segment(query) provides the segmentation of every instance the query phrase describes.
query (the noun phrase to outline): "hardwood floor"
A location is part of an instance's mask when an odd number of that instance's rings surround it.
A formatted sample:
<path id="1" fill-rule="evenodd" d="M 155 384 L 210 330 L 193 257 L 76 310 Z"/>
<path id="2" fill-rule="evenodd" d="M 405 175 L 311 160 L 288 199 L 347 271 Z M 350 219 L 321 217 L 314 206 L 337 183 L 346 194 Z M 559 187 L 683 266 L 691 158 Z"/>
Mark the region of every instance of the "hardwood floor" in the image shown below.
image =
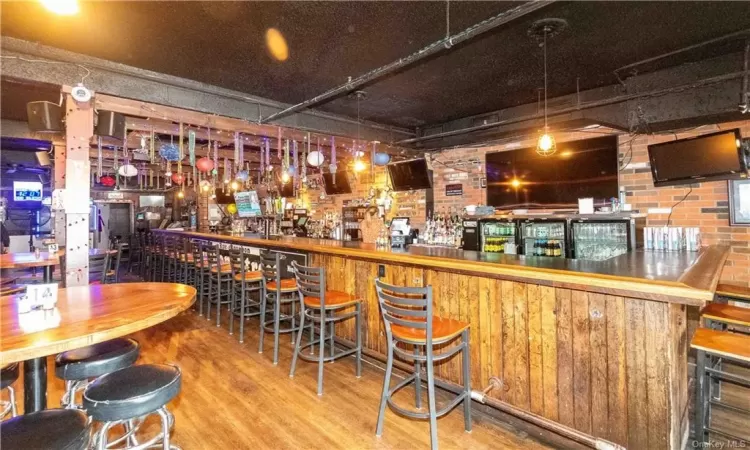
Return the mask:
<path id="1" fill-rule="evenodd" d="M 291 355 L 290 336 L 282 336 L 279 366 L 272 365 L 272 339 L 267 338 L 265 353 L 257 354 L 257 321 L 249 321 L 244 345 L 239 343 L 236 335 L 230 337 L 225 327 L 219 328 L 192 312 L 186 312 L 165 323 L 132 335 L 143 345 L 139 363 L 175 363 L 183 370 L 182 393 L 168 406 L 177 419 L 172 441 L 186 450 L 195 449 L 405 449 L 429 447 L 429 426 L 427 422 L 403 418 L 387 409 L 384 435 L 378 439 L 374 434 L 384 371 L 367 363 L 363 364 L 363 376 L 358 380 L 354 375 L 354 361 L 350 357 L 325 366 L 324 396 L 316 396 L 317 365 L 299 360 L 294 379 L 288 377 Z M 500 427 L 475 414 L 472 433 L 464 433 L 462 410 L 458 408 L 438 421 L 440 447 L 444 449 L 549 448 L 522 432 Z M 57 407 L 64 387 L 63 382 L 54 377 L 53 364 L 50 359 L 49 407 Z M 413 389 L 406 388 L 395 401 L 413 402 Z M 22 388 L 20 381 L 17 385 L 17 397 L 21 408 Z"/>

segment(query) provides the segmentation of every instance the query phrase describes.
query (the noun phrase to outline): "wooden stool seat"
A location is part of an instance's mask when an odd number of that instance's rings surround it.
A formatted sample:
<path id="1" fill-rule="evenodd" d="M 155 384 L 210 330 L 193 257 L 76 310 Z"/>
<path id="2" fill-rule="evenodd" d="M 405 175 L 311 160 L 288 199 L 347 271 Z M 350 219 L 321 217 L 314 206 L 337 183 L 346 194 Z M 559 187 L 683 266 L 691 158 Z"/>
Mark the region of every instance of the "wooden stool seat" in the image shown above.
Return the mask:
<path id="1" fill-rule="evenodd" d="M 17 294 L 22 292 L 26 289 L 26 285 L 4 285 L 0 290 L 0 296 L 7 296 Z"/>
<path id="2" fill-rule="evenodd" d="M 325 308 L 340 308 L 352 305 L 360 301 L 353 295 L 341 291 L 331 290 L 325 291 Z M 305 296 L 304 299 L 305 306 L 312 308 L 321 308 L 321 302 L 319 297 L 309 296 Z"/>
<path id="3" fill-rule="evenodd" d="M 750 287 L 733 285 L 727 284 L 718 284 L 716 290 L 716 294 L 720 296 L 740 299 L 741 300 L 750 302 Z"/>
<path id="4" fill-rule="evenodd" d="M 297 284 L 295 279 L 281 279 L 280 282 L 280 286 L 279 290 L 284 291 L 297 291 Z M 277 284 L 274 280 L 266 284 L 267 290 L 277 290 Z"/>
<path id="5" fill-rule="evenodd" d="M 432 325 L 433 331 L 433 342 L 436 344 L 446 342 L 458 336 L 469 327 L 468 323 L 453 319 L 446 319 L 438 317 L 433 317 Z M 393 335 L 402 341 L 417 344 L 424 344 L 426 341 L 426 329 L 414 328 L 403 326 L 395 323 L 391 325 Z"/>
<path id="6" fill-rule="evenodd" d="M 260 281 L 262 280 L 262 276 L 261 272 L 245 272 L 241 274 L 235 274 L 234 279 L 238 281 L 242 281 L 243 279 L 246 281 Z"/>
<path id="7" fill-rule="evenodd" d="M 231 265 L 227 264 L 222 264 L 220 268 L 222 274 L 229 274 L 231 271 Z M 209 272 L 217 274 L 219 271 L 216 265 L 212 265 Z"/>
<path id="8" fill-rule="evenodd" d="M 691 348 L 707 352 L 707 353 L 717 355 L 750 363 L 750 336 L 713 330 L 706 328 L 698 328 L 695 333 L 691 342 Z"/>
<path id="9" fill-rule="evenodd" d="M 702 309 L 701 314 L 702 318 L 714 321 L 750 327 L 750 308 L 746 308 L 730 305 L 718 303 L 711 303 Z"/>

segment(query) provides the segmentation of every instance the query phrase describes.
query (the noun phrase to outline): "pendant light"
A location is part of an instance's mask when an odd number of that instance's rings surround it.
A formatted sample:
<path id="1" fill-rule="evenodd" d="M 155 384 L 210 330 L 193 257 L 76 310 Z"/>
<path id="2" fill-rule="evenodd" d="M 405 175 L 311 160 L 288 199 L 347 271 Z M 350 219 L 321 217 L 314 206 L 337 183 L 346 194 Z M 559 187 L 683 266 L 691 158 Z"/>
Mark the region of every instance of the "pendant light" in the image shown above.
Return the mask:
<path id="1" fill-rule="evenodd" d="M 539 155 L 544 156 L 550 156 L 556 152 L 556 143 L 554 138 L 550 133 L 549 135 L 547 116 L 547 81 L 548 77 L 547 64 L 547 37 L 549 29 L 546 25 L 543 29 L 543 41 L 544 77 L 544 127 L 542 135 L 538 138 L 536 150 Z"/>

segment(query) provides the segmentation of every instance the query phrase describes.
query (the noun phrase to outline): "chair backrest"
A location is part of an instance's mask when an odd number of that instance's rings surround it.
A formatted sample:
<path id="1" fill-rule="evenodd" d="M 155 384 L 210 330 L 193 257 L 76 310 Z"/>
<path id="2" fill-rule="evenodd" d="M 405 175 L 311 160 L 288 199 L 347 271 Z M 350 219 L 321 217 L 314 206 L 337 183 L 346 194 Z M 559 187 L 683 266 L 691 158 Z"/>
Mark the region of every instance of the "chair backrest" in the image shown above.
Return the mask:
<path id="1" fill-rule="evenodd" d="M 107 252 L 103 254 L 93 255 L 89 256 L 89 281 L 92 282 L 97 281 L 104 284 L 106 278 L 106 274 L 109 269 L 110 256 Z"/>
<path id="2" fill-rule="evenodd" d="M 246 265 L 245 261 L 246 257 L 245 251 L 242 249 L 230 249 L 228 252 L 230 263 L 231 273 L 233 277 L 244 274 L 245 273 Z M 242 277 L 243 281 L 244 283 L 244 277 Z"/>
<path id="3" fill-rule="evenodd" d="M 426 330 L 427 343 L 431 346 L 432 338 L 432 326 L 433 308 L 432 301 L 433 295 L 432 286 L 422 287 L 407 287 L 391 285 L 376 278 L 375 282 L 381 313 L 386 329 L 388 339 L 392 340 L 391 325 L 395 324 L 412 328 Z"/>
<path id="4" fill-rule="evenodd" d="M 123 253 L 123 249 L 126 244 L 121 242 L 122 243 L 117 244 L 117 252 L 113 260 L 111 256 L 109 261 L 114 261 L 111 268 L 114 272 L 114 281 L 115 283 L 119 282 L 119 270 L 122 258 Z"/>
<path id="5" fill-rule="evenodd" d="M 280 256 L 278 252 L 263 251 L 260 256 L 261 272 L 264 282 L 276 282 L 280 290 L 281 272 Z"/>
<path id="6" fill-rule="evenodd" d="M 220 259 L 220 253 L 219 248 L 215 243 L 202 244 L 202 250 L 205 255 L 208 267 L 213 267 L 217 265 L 221 268 Z"/>
<path id="7" fill-rule="evenodd" d="M 202 246 L 199 242 L 190 240 L 188 244 L 188 247 L 193 257 L 193 263 L 197 266 L 203 267 L 204 255 L 204 251 Z"/>
<path id="8" fill-rule="evenodd" d="M 325 309 L 325 269 L 321 267 L 310 267 L 299 264 L 295 261 L 291 261 L 297 286 L 302 298 L 307 297 L 314 297 L 320 299 L 320 306 Z"/>

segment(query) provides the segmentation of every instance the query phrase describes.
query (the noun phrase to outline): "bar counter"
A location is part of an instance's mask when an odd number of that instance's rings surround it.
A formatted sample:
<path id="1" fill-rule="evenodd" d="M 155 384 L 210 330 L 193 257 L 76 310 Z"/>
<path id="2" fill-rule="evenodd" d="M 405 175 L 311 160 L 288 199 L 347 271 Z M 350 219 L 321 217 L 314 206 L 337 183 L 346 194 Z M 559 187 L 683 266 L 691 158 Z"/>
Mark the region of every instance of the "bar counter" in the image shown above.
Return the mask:
<path id="1" fill-rule="evenodd" d="M 501 378 L 504 387 L 490 391 L 490 397 L 595 437 L 629 448 L 683 448 L 688 436 L 687 306 L 699 306 L 712 299 L 729 248 L 722 246 L 709 246 L 699 253 L 666 253 L 637 251 L 602 262 L 492 254 L 444 248 L 412 246 L 407 249 L 377 249 L 371 244 L 288 237 L 267 239 L 259 237 L 162 230 L 156 232 L 259 248 L 306 253 L 311 265 L 325 267 L 327 288 L 348 292 L 362 299 L 363 344 L 368 355 L 382 358 L 387 347 L 373 280 L 380 272 L 386 282 L 412 286 L 433 285 L 436 316 L 462 320 L 471 324 L 471 379 L 474 390 L 486 387 L 491 376 Z M 436 374 L 443 381 L 460 384 L 460 360 L 437 364 Z M 354 323 L 337 324 L 336 333 L 344 343 L 355 339 Z"/>

